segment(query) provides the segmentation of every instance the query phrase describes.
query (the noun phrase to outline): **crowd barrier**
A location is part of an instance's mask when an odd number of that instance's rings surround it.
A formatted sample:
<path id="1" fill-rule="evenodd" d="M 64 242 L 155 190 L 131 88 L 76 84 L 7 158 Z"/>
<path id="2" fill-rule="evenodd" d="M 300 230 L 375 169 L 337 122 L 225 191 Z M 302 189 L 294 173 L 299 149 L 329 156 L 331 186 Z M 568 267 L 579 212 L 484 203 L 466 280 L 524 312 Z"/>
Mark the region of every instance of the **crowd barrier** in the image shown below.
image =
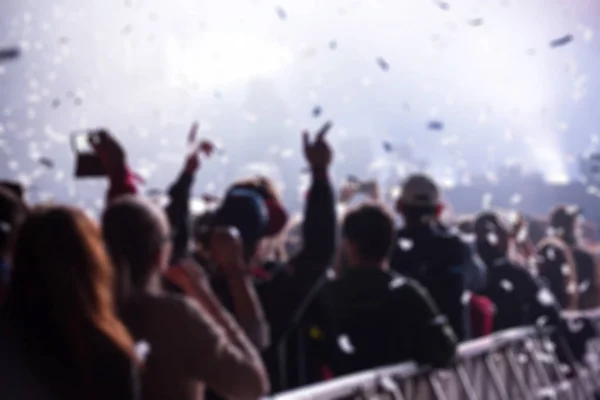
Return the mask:
<path id="1" fill-rule="evenodd" d="M 588 341 L 588 345 L 585 362 L 559 362 L 557 343 L 568 353 L 568 346 L 561 340 L 551 340 L 551 331 L 528 327 L 523 327 L 500 332 L 490 336 L 470 341 L 459 346 L 456 362 L 446 369 L 433 369 L 419 366 L 412 362 L 371 370 L 286 392 L 273 396 L 272 400 L 344 400 L 348 399 L 439 400 L 517 400 L 521 399 L 594 400 L 600 391 L 600 342 L 598 337 Z M 589 319 L 600 333 L 600 310 L 565 313 L 563 317 L 568 320 Z"/>

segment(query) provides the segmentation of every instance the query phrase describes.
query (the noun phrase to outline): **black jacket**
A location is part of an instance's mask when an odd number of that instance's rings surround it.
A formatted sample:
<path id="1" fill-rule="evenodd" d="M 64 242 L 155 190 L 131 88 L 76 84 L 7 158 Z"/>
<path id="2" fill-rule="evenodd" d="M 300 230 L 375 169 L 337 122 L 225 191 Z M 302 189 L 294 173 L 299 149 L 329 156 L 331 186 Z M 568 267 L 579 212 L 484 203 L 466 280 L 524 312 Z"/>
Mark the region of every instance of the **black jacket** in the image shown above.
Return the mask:
<path id="1" fill-rule="evenodd" d="M 416 280 L 427 289 L 442 313 L 446 315 L 459 340 L 465 340 L 469 338 L 468 309 L 462 300 L 466 282 L 466 270 L 470 262 L 471 255 L 467 246 L 457 237 L 441 229 L 429 225 L 416 228 L 405 228 L 398 231 L 397 238 L 397 244 L 393 253 L 391 265 L 392 269 L 401 274 Z"/>
<path id="2" fill-rule="evenodd" d="M 507 258 L 502 258 L 488 264 L 487 286 L 484 293 L 495 305 L 494 326 L 495 331 L 531 324 L 560 326 L 560 318 L 558 305 L 550 290 L 546 287 L 524 267 L 511 263 Z"/>
<path id="3" fill-rule="evenodd" d="M 324 334 L 323 338 L 326 344 L 325 363 L 329 365 L 336 376 L 410 360 L 435 366 L 443 366 L 454 357 L 456 346 L 456 338 L 445 317 L 440 314 L 426 290 L 414 281 L 394 273 L 371 268 L 362 268 L 346 270 L 340 278 L 325 283 L 315 301 L 316 316 L 314 322 Z"/>

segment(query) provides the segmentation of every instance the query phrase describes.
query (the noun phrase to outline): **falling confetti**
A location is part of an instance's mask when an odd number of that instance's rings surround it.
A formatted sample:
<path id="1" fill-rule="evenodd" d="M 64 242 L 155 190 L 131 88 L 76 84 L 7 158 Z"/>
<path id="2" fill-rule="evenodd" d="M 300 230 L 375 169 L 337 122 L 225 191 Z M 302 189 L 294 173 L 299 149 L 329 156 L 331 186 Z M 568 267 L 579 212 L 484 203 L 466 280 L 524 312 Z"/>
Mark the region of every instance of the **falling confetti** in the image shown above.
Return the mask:
<path id="1" fill-rule="evenodd" d="M 479 27 L 483 25 L 484 21 L 482 18 L 476 18 L 469 20 L 468 24 L 474 27 Z"/>
<path id="2" fill-rule="evenodd" d="M 402 251 L 409 251 L 413 248 L 414 244 L 413 241 L 407 238 L 400 238 L 398 241 L 398 245 Z"/>
<path id="3" fill-rule="evenodd" d="M 512 292 L 514 287 L 511 281 L 504 279 L 500 281 L 500 286 L 507 292 Z"/>
<path id="4" fill-rule="evenodd" d="M 60 99 L 56 98 L 52 100 L 51 104 L 52 108 L 58 108 L 60 105 L 61 104 Z"/>
<path id="5" fill-rule="evenodd" d="M 352 354 L 356 351 L 348 336 L 344 334 L 339 336 L 337 341 L 340 349 L 343 352 L 347 354 Z"/>
<path id="6" fill-rule="evenodd" d="M 565 36 L 555 39 L 550 42 L 550 47 L 555 48 L 564 46 L 568 44 L 574 40 L 574 37 L 570 34 L 565 35 Z"/>
<path id="7" fill-rule="evenodd" d="M 376 61 L 380 68 L 384 71 L 388 71 L 390 67 L 387 61 L 381 57 L 378 57 Z"/>
<path id="8" fill-rule="evenodd" d="M 391 143 L 387 141 L 384 141 L 383 144 L 383 148 L 386 153 L 389 153 L 393 151 L 393 147 Z"/>
<path id="9" fill-rule="evenodd" d="M 54 161 L 50 159 L 45 157 L 41 157 L 38 161 L 39 161 L 39 163 L 46 167 L 50 169 L 54 168 Z"/>
<path id="10" fill-rule="evenodd" d="M 287 16 L 287 14 L 285 10 L 281 7 L 277 7 L 276 10 L 276 12 L 280 20 L 286 20 Z"/>
<path id="11" fill-rule="evenodd" d="M 322 112 L 322 108 L 318 105 L 313 108 L 312 113 L 313 117 L 317 118 L 321 116 Z"/>
<path id="12" fill-rule="evenodd" d="M 332 50 L 336 50 L 337 48 L 337 42 L 334 40 L 333 40 L 329 42 L 329 49 Z"/>
<path id="13" fill-rule="evenodd" d="M 437 6 L 441 9 L 445 11 L 448 11 L 450 8 L 450 4 L 446 2 L 442 1 L 436 1 Z"/>
<path id="14" fill-rule="evenodd" d="M 435 130 L 439 131 L 444 129 L 444 123 L 440 121 L 430 121 L 427 126 L 429 127 L 427 128 L 431 130 Z"/>
<path id="15" fill-rule="evenodd" d="M 19 57 L 21 52 L 19 48 L 17 47 L 10 47 L 12 48 L 8 48 L 0 49 L 0 61 L 7 60 L 15 59 Z"/>
<path id="16" fill-rule="evenodd" d="M 131 25 L 127 24 L 122 28 L 121 33 L 123 35 L 129 35 L 132 31 L 133 29 Z"/>

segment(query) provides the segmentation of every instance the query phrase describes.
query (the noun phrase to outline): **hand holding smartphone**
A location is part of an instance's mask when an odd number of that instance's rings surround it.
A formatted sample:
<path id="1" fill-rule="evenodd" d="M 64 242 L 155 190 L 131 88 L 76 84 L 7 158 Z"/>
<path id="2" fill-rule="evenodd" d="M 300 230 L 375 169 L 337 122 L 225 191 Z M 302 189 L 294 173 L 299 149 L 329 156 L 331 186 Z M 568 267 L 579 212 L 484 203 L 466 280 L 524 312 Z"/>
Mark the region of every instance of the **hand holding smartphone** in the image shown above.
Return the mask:
<path id="1" fill-rule="evenodd" d="M 71 138 L 71 143 L 75 156 L 75 169 L 74 173 L 76 178 L 97 178 L 106 176 L 106 172 L 102 161 L 94 149 L 94 144 L 99 144 L 100 140 L 100 132 L 97 130 L 84 130 L 72 133 Z"/>

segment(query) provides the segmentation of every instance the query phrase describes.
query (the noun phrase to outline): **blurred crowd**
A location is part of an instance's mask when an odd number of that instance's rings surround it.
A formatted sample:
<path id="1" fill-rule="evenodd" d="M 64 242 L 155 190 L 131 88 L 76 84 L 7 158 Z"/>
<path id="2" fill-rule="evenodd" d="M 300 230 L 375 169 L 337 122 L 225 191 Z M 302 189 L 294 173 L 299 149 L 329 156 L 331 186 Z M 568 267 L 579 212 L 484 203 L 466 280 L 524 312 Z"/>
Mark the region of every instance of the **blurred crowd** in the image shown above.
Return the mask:
<path id="1" fill-rule="evenodd" d="M 27 204 L 23 188 L 9 180 L 0 185 L 0 392 L 5 399 L 250 399 L 368 369 L 410 360 L 440 368 L 454 362 L 458 343 L 506 329 L 526 325 L 552 330 L 555 340 L 566 340 L 571 349 L 558 355 L 565 364 L 582 363 L 585 340 L 595 335 L 591 326 L 567 324 L 560 311 L 583 310 L 600 307 L 600 269 L 592 250 L 595 238 L 583 236 L 585 221 L 578 205 L 558 205 L 551 210 L 543 228 L 521 214 L 489 209 L 470 216 L 448 216 L 449 206 L 438 184 L 425 174 L 410 175 L 402 184 L 390 208 L 377 183 L 352 179 L 334 184 L 329 170 L 336 157 L 327 137 L 331 124 L 327 123 L 316 133 L 303 132 L 302 149 L 311 179 L 302 215 L 289 215 L 274 183 L 263 175 L 233 182 L 210 210 L 194 216 L 189 204 L 197 171 L 212 158 L 216 146 L 189 134 L 190 152 L 182 156 L 182 170 L 168 190 L 168 203 L 160 204 L 139 194 L 125 149 L 113 135 L 103 130 L 88 133 L 92 152 L 78 161 L 81 174 L 96 159 L 108 184 L 105 208 L 98 220 L 67 204 Z"/>

